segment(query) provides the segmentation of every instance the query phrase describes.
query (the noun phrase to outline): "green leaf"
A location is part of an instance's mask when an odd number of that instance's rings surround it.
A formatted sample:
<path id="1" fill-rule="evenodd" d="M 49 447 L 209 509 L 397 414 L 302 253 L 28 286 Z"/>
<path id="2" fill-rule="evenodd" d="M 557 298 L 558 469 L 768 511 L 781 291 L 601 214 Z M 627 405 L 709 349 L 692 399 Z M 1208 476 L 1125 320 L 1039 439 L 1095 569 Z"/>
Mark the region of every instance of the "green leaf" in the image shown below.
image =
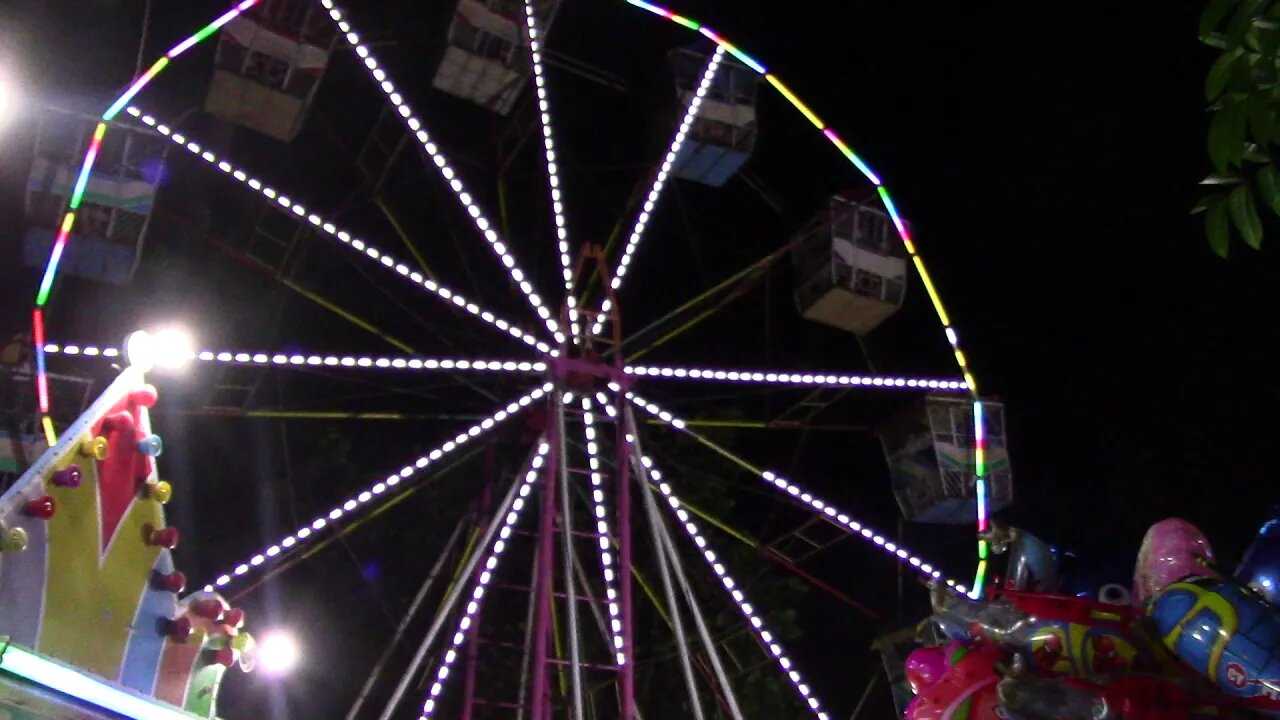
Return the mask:
<path id="1" fill-rule="evenodd" d="M 1221 108 L 1216 111 L 1210 125 L 1208 137 L 1208 151 L 1215 168 L 1220 172 L 1226 172 L 1230 167 L 1239 165 L 1243 154 L 1247 117 L 1243 105 L 1228 96 L 1224 101 Z"/>
<path id="2" fill-rule="evenodd" d="M 1238 0 L 1211 0 L 1207 5 L 1200 18 L 1199 27 L 1199 35 L 1202 39 L 1207 37 L 1218 28 L 1227 15 L 1236 4 Z"/>
<path id="3" fill-rule="evenodd" d="M 1239 0 L 1237 9 L 1227 26 L 1225 35 L 1228 49 L 1238 47 L 1243 43 L 1245 35 L 1253 25 L 1253 19 L 1263 7 L 1266 0 Z"/>
<path id="4" fill-rule="evenodd" d="M 1257 151 L 1265 153 L 1265 147 L 1278 141 L 1275 108 L 1268 93 L 1256 93 L 1248 98 L 1245 103 L 1248 119 L 1249 129 L 1253 138 L 1260 146 Z"/>
<path id="5" fill-rule="evenodd" d="M 1231 71 L 1234 64 L 1245 52 L 1238 47 L 1226 51 L 1217 59 L 1211 67 L 1206 78 L 1205 91 L 1207 101 L 1212 101 L 1224 91 L 1231 76 Z"/>
<path id="6" fill-rule="evenodd" d="M 1225 203 L 1217 202 L 1209 206 L 1206 213 L 1206 232 L 1211 249 L 1222 258 L 1226 258 L 1228 254 L 1229 242 L 1229 220 Z"/>
<path id="7" fill-rule="evenodd" d="M 1275 214 L 1280 215 L 1280 172 L 1272 165 L 1268 165 L 1260 170 L 1257 174 L 1256 183 L 1261 199 L 1270 207 Z"/>
<path id="8" fill-rule="evenodd" d="M 1207 176 L 1199 182 L 1200 185 L 1220 186 L 1225 185 L 1237 185 L 1243 182 L 1242 176 L 1236 173 L 1229 173 L 1221 174 L 1215 173 Z"/>
<path id="9" fill-rule="evenodd" d="M 1225 196 L 1223 193 L 1214 193 L 1202 197 L 1191 209 L 1190 214 L 1194 215 L 1205 211 L 1215 204 L 1221 203 Z"/>
<path id="10" fill-rule="evenodd" d="M 1245 243 L 1255 250 L 1260 249 L 1262 238 L 1262 227 L 1256 209 L 1251 188 L 1243 185 L 1233 190 L 1228 199 L 1228 206 L 1232 220 L 1239 231 Z"/>
<path id="11" fill-rule="evenodd" d="M 1270 158 L 1256 143 L 1246 142 L 1242 155 L 1243 159 L 1248 162 L 1260 164 L 1269 162 Z"/>
<path id="12" fill-rule="evenodd" d="M 1280 32 L 1277 32 L 1277 28 L 1271 27 L 1260 27 L 1258 33 L 1258 51 L 1265 57 L 1270 58 L 1274 58 L 1279 47 L 1280 49 Z"/>

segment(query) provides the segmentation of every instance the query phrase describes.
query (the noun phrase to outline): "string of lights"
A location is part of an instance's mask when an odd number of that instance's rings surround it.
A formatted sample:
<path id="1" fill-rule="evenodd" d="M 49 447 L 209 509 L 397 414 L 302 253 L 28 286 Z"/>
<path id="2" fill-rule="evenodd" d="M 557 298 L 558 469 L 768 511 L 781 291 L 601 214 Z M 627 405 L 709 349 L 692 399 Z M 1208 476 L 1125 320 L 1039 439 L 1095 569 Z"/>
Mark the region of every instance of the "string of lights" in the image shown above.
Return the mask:
<path id="1" fill-rule="evenodd" d="M 445 443 L 368 488 L 350 497 L 278 542 L 251 556 L 249 560 L 236 566 L 229 572 L 221 575 L 205 589 L 221 589 L 269 561 L 277 558 L 283 553 L 301 545 L 327 526 L 376 504 L 387 497 L 395 496 L 394 488 L 407 479 L 435 464 L 447 455 L 475 440 L 551 391 L 553 384 L 547 383 L 515 400 Z"/>
<path id="2" fill-rule="evenodd" d="M 627 3 L 699 33 L 733 55 L 760 75 L 815 127 L 847 159 L 874 185 L 885 207 L 930 299 L 966 385 L 975 402 L 974 425 L 980 425 L 982 418 L 977 383 L 969 367 L 967 358 L 960 346 L 958 333 L 954 328 L 929 273 L 891 196 L 880 177 L 810 108 L 795 95 L 793 91 L 756 59 L 748 55 L 710 28 L 670 10 L 644 0 L 626 0 Z M 986 563 L 989 551 L 985 537 L 990 525 L 986 516 L 987 486 L 984 464 L 980 461 L 984 449 L 975 445 L 975 483 L 979 564 L 975 572 L 972 594 L 977 598 L 984 588 Z M 984 430 L 975 426 L 975 438 L 983 438 Z"/>
<path id="3" fill-rule="evenodd" d="M 697 88 L 689 102 L 684 115 L 650 187 L 611 279 L 610 286 L 615 292 L 620 288 L 641 240 L 668 180 L 676 159 L 701 108 L 707 93 L 720 67 L 724 53 L 724 48 L 717 48 L 702 74 Z M 601 333 L 612 306 L 611 300 L 606 296 L 601 304 L 600 311 L 591 331 L 593 338 Z"/>
<path id="4" fill-rule="evenodd" d="M 677 518 L 681 527 L 697 547 L 698 551 L 730 596 L 742 615 L 806 704 L 818 720 L 829 720 L 829 715 L 822 709 L 822 705 L 807 684 L 779 641 L 768 628 L 754 606 L 748 601 L 739 584 L 731 575 L 682 504 L 649 456 L 641 455 L 639 459 L 647 473 L 650 485 L 659 491 Z"/>
<path id="5" fill-rule="evenodd" d="M 593 402 L 585 396 L 581 399 L 584 433 L 588 455 L 593 511 L 596 522 L 597 539 L 600 552 L 610 629 L 616 662 L 620 666 L 626 662 L 625 639 L 622 625 L 612 543 L 613 536 L 609 524 L 595 423 Z"/>
<path id="6" fill-rule="evenodd" d="M 526 33 L 531 61 L 543 140 L 544 152 L 549 184 L 552 212 L 555 226 L 570 326 L 570 336 L 578 340 L 578 315 L 573 294 L 573 271 L 568 229 L 564 209 L 555 143 L 553 135 L 549 96 L 542 54 L 542 43 L 532 0 L 525 0 L 523 4 L 526 23 Z"/>
<path id="7" fill-rule="evenodd" d="M 199 350 L 191 353 L 187 359 L 219 364 L 293 366 L 431 370 L 465 370 L 488 372 L 539 373 L 547 371 L 547 364 L 542 361 L 490 359 L 437 358 L 413 356 L 365 356 L 269 353 L 264 352 Z M 118 348 L 89 345 L 45 343 L 45 353 L 75 356 L 114 358 L 121 356 Z"/>
<path id="8" fill-rule="evenodd" d="M 483 569 L 477 577 L 471 593 L 471 597 L 452 637 L 450 646 L 444 655 L 421 710 L 420 720 L 429 720 L 433 714 L 444 689 L 444 684 L 466 640 L 468 630 L 475 621 L 488 588 L 498 569 L 500 561 L 510 541 L 514 528 L 520 519 L 546 460 L 550 447 L 549 443 L 543 442 L 539 446 L 510 509 L 505 516 L 499 533 L 489 550 Z"/>
<path id="9" fill-rule="evenodd" d="M 176 58 L 261 1 L 243 0 L 201 29 L 177 44 L 142 73 L 117 97 L 102 115 L 83 158 L 74 187 L 50 252 L 37 293 L 33 314 L 32 335 L 37 369 L 36 376 L 38 409 L 41 416 L 41 425 L 48 447 L 54 447 L 57 439 L 50 412 L 47 372 L 43 347 L 45 343 L 44 309 L 50 298 L 54 281 L 67 243 L 75 226 L 78 211 L 82 203 L 99 153 L 109 127 L 124 106 L 144 88 Z"/>
<path id="10" fill-rule="evenodd" d="M 566 340 L 556 321 L 498 234 L 493 224 L 485 215 L 445 156 L 431 139 L 422 122 L 405 100 L 369 48 L 360 38 L 333 0 L 320 0 L 323 6 L 346 40 L 352 47 L 380 89 L 399 114 L 414 137 L 428 155 L 491 249 L 499 258 L 509 275 L 559 344 Z"/>
<path id="11" fill-rule="evenodd" d="M 835 387 L 849 387 L 853 386 L 961 391 L 967 390 L 966 382 L 959 380 L 881 376 L 818 374 L 781 371 L 734 370 L 660 366 L 624 366 L 625 374 L 647 377 L 772 384 Z"/>
<path id="12" fill-rule="evenodd" d="M 554 354 L 549 345 L 504 319 L 485 309 L 453 290 L 421 274 L 382 250 L 338 227 L 254 176 L 218 157 L 211 151 L 135 107 L 130 106 L 128 112 L 178 146 L 216 168 L 224 174 L 309 224 L 326 235 L 334 238 L 373 261 L 424 288 L 441 299 L 530 346 L 544 353 Z"/>
<path id="13" fill-rule="evenodd" d="M 784 493 L 838 526 L 869 541 L 900 562 L 911 566 L 930 581 L 942 581 L 963 594 L 967 589 L 951 579 L 944 579 L 942 572 L 932 565 L 834 506 L 773 472 L 756 468 L 743 460 L 738 460 L 739 464 L 757 475 L 770 486 Z M 625 397 L 638 407 L 667 424 L 698 439 L 705 444 L 713 446 L 722 454 L 730 453 L 688 428 L 686 421 L 632 392 L 626 392 Z"/>

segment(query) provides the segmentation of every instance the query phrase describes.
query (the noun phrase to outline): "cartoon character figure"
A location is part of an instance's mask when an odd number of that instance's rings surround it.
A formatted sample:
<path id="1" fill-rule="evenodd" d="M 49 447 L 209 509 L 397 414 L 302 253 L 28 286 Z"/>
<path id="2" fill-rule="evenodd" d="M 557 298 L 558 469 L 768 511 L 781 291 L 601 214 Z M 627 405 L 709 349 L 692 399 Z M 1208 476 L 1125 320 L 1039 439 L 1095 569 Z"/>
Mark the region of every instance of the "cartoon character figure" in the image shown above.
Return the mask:
<path id="1" fill-rule="evenodd" d="M 1105 675 L 1118 674 L 1124 672 L 1128 669 L 1128 664 L 1117 650 L 1115 639 L 1110 636 L 1104 635 L 1093 638 L 1091 643 L 1092 649 L 1090 664 L 1094 673 Z"/>
<path id="2" fill-rule="evenodd" d="M 904 720 L 951 720 L 964 717 L 968 720 L 1003 720 L 1008 717 L 1000 706 L 997 689 L 1000 678 L 997 665 L 1007 663 L 1011 654 L 998 646 L 988 644 L 970 648 L 961 648 L 950 653 L 945 671 L 937 681 L 921 689 L 904 714 Z"/>
<path id="3" fill-rule="evenodd" d="M 1254 592 L 1229 579 L 1217 578 L 1196 578 L 1170 584 L 1152 599 L 1147 610 L 1149 623 L 1168 649 L 1238 704 L 1271 717 L 1280 717 L 1280 613 Z"/>
<path id="4" fill-rule="evenodd" d="M 904 675 L 913 692 L 918 695 L 923 690 L 939 681 L 945 673 L 948 666 L 948 657 L 960 649 L 958 644 L 953 643 L 949 648 L 935 647 L 918 648 L 909 654 L 904 664 Z"/>
<path id="5" fill-rule="evenodd" d="M 1053 670 L 1061 658 L 1064 650 L 1062 640 L 1058 634 L 1049 634 L 1037 638 L 1033 643 L 1032 657 L 1036 667 L 1048 670 Z"/>
<path id="6" fill-rule="evenodd" d="M 1173 583 L 1191 577 L 1220 577 L 1212 568 L 1215 559 L 1213 551 L 1207 539 L 1197 527 L 1186 521 L 1178 518 L 1170 518 L 1156 523 L 1151 526 L 1144 537 L 1138 556 L 1133 583 L 1133 605 L 1142 606 L 1159 591 Z"/>

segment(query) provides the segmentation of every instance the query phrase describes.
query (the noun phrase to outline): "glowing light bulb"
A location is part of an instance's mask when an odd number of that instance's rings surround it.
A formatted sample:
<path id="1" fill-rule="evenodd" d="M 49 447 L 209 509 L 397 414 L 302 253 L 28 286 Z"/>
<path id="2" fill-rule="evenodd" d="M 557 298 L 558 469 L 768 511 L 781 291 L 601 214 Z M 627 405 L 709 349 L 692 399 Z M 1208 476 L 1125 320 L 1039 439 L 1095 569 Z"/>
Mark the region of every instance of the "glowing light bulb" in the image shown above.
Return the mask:
<path id="1" fill-rule="evenodd" d="M 261 668 L 264 673 L 270 676 L 280 676 L 288 673 L 296 666 L 300 656 L 300 649 L 296 640 L 290 633 L 283 631 L 276 631 L 266 635 L 258 645 L 257 652 L 257 666 Z"/>

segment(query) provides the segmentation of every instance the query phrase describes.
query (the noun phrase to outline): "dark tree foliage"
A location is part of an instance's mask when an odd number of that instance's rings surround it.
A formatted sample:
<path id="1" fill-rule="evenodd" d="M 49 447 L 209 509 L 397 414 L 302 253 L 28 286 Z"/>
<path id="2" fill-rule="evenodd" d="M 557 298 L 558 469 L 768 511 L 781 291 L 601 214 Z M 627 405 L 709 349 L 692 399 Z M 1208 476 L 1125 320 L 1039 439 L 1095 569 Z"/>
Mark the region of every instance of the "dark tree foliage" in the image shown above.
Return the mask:
<path id="1" fill-rule="evenodd" d="M 1211 117 L 1207 147 L 1215 171 L 1201 182 L 1210 188 L 1192 211 L 1205 213 L 1207 239 L 1214 252 L 1226 258 L 1233 234 L 1254 250 L 1261 248 L 1263 228 L 1259 205 L 1280 216 L 1280 172 L 1276 169 L 1273 156 L 1275 146 L 1280 142 L 1280 122 L 1276 121 L 1280 99 L 1280 3 L 1274 0 L 1210 0 L 1202 14 L 1199 31 L 1203 43 L 1221 50 L 1206 77 L 1205 91 Z"/>

